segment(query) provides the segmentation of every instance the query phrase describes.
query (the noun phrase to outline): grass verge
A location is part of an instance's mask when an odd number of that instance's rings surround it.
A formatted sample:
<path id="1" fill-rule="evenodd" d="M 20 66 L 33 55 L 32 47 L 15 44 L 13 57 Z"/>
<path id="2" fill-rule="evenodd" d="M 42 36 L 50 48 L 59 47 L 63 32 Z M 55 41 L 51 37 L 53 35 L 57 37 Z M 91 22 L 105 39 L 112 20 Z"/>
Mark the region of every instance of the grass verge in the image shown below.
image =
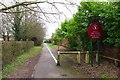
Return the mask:
<path id="1" fill-rule="evenodd" d="M 103 78 L 103 80 L 110 80 L 108 79 L 113 77 L 108 74 L 100 74 L 100 78 Z"/>
<path id="2" fill-rule="evenodd" d="M 15 61 L 14 61 L 10 64 L 6 65 L 4 69 L 2 70 L 2 74 L 1 73 L 0 76 L 2 75 L 2 79 L 3 78 L 4 78 L 12 72 L 13 69 L 14 71 L 14 69 L 19 67 L 20 66 L 25 62 L 38 55 L 39 55 L 40 51 L 42 47 L 38 46 L 36 46 L 30 49 L 26 52 L 22 53 L 22 55 L 18 56 Z M 1 79 L 0 78 L 0 80 L 1 80 Z"/>
<path id="3" fill-rule="evenodd" d="M 59 46 L 52 44 L 54 43 L 47 43 L 50 47 L 55 49 Z"/>

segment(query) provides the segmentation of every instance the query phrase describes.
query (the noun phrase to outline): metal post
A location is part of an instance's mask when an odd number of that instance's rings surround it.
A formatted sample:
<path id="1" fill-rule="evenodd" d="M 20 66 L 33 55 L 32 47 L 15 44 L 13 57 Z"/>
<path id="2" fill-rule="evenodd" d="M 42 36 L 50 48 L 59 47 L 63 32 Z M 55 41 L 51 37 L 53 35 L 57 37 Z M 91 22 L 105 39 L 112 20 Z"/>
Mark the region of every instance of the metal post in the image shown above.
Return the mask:
<path id="1" fill-rule="evenodd" d="M 93 56 L 92 45 L 92 40 L 91 42 L 90 53 L 90 63 L 92 67 L 93 65 Z"/>
<path id="2" fill-rule="evenodd" d="M 98 52 L 98 64 L 100 67 L 100 40 L 97 40 L 97 44 Z"/>

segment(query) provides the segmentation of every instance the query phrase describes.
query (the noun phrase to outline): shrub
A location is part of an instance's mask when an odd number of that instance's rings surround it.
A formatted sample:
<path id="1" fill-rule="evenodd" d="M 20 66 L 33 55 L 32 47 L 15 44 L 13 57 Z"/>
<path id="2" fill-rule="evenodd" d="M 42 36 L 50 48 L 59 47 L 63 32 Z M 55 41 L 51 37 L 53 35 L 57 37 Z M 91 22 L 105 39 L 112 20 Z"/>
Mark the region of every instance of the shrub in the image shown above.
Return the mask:
<path id="1" fill-rule="evenodd" d="M 34 42 L 32 41 L 17 41 L 11 42 L 5 41 L 7 42 L 2 42 L 2 62 L 3 66 L 2 64 L 3 67 L 7 64 L 11 63 L 14 59 L 25 51 L 26 51 L 30 48 L 34 46 Z"/>

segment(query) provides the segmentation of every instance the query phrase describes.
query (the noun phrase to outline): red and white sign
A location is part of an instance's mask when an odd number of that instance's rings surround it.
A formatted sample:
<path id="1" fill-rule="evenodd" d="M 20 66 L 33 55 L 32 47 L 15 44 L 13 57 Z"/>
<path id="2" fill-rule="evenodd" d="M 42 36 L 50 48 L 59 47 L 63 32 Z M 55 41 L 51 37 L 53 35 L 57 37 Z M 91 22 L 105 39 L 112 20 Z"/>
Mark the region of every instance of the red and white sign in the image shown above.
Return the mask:
<path id="1" fill-rule="evenodd" d="M 97 40 L 102 38 L 102 36 L 103 30 L 100 24 L 96 22 L 92 23 L 88 28 L 88 33 L 89 37 L 93 40 Z"/>

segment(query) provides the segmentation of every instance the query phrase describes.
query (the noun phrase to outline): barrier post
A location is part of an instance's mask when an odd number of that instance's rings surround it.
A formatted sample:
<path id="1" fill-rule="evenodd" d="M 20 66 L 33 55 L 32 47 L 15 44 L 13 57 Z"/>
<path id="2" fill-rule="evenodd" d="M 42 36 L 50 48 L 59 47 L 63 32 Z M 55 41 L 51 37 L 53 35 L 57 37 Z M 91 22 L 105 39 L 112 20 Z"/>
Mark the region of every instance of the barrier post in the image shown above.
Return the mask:
<path id="1" fill-rule="evenodd" d="M 100 67 L 100 60 L 101 62 L 100 57 L 100 40 L 97 40 L 97 44 L 98 50 L 98 64 Z"/>
<path id="2" fill-rule="evenodd" d="M 58 50 L 57 62 L 57 66 L 60 66 L 60 52 Z"/>
<path id="3" fill-rule="evenodd" d="M 96 53 L 96 62 L 98 62 L 98 53 Z"/>
<path id="4" fill-rule="evenodd" d="M 85 63 L 87 63 L 88 65 L 89 61 L 89 51 L 86 51 L 85 59 Z"/>
<path id="5" fill-rule="evenodd" d="M 77 60 L 78 64 L 80 64 L 80 51 L 78 51 Z"/>

